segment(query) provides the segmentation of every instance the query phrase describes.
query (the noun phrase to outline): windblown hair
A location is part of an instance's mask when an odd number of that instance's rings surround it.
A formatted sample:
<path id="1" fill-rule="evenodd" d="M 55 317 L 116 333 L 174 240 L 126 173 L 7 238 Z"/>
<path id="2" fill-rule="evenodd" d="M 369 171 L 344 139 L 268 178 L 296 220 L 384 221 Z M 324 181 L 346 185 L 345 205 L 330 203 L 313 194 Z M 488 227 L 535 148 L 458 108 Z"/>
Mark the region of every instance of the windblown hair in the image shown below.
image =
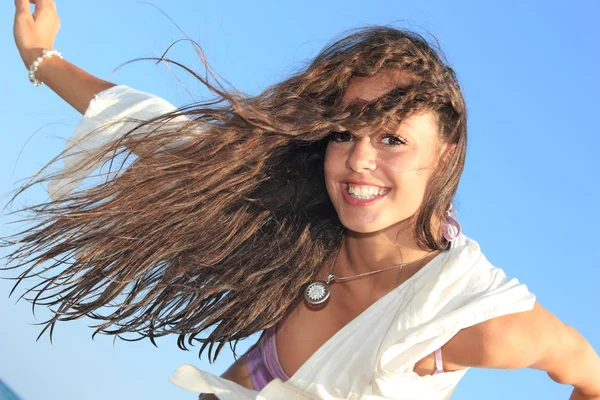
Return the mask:
<path id="1" fill-rule="evenodd" d="M 42 279 L 24 293 L 34 305 L 45 305 L 53 312 L 39 336 L 50 327 L 50 339 L 55 323 L 87 316 L 97 321 L 94 333 L 111 334 L 126 340 L 153 339 L 171 333 L 177 334 L 179 348 L 201 342 L 199 357 L 208 344 L 209 362 L 216 343 L 215 360 L 224 344 L 239 341 L 276 323 L 300 298 L 301 291 L 337 249 L 346 233 L 327 195 L 323 173 L 324 154 L 331 132 L 396 128 L 402 119 L 417 112 L 433 111 L 438 118 L 441 141 L 456 144 L 456 149 L 430 179 L 422 206 L 415 217 L 415 237 L 422 249 L 445 250 L 449 245 L 432 223 L 443 219 L 456 191 L 465 161 L 466 143 L 466 107 L 453 69 L 448 66 L 440 50 L 416 32 L 377 26 L 358 29 L 328 45 L 300 72 L 252 97 L 217 85 L 187 69 L 217 96 L 215 100 L 196 103 L 147 121 L 137 121 L 136 127 L 88 157 L 81 167 L 126 148 L 138 157 L 117 176 L 89 188 L 73 191 L 53 201 L 25 208 L 40 222 L 6 240 L 5 246 L 19 245 L 8 257 L 10 268 L 22 269 L 14 288 L 23 280 Z M 366 104 L 342 104 L 342 97 L 352 77 L 371 77 L 385 70 L 393 70 L 413 79 L 411 84 L 398 87 Z M 56 178 L 56 174 L 32 181 L 19 190 L 15 197 L 29 186 Z M 173 123 L 176 116 L 187 116 L 190 121 Z M 172 145 L 184 136 L 186 141 Z M 208 337 L 199 337 L 206 329 Z"/>

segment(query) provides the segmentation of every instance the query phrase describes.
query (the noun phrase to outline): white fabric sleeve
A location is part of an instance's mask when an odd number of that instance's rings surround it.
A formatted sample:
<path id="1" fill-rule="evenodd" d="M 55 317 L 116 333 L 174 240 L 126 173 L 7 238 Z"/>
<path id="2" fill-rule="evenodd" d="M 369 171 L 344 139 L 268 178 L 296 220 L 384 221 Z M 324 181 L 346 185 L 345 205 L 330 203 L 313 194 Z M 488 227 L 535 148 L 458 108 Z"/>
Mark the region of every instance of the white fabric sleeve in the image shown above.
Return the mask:
<path id="1" fill-rule="evenodd" d="M 503 270 L 491 264 L 482 252 L 477 242 L 462 235 L 452 243 L 452 248 L 442 262 L 425 271 L 411 289 L 410 301 L 397 310 L 398 320 L 391 326 L 382 342 L 376 365 L 375 383 L 380 393 L 395 400 L 432 399 L 443 399 L 466 372 L 466 369 L 421 377 L 413 371 L 416 362 L 444 345 L 461 330 L 501 316 L 533 310 L 536 298 L 526 285 L 515 278 L 507 276 Z"/>
<path id="2" fill-rule="evenodd" d="M 71 137 L 67 139 L 65 147 L 63 175 L 50 181 L 48 185 L 48 191 L 50 198 L 54 201 L 73 190 L 98 167 L 111 158 L 112 154 L 107 154 L 98 162 L 84 169 L 77 167 L 87 156 L 111 141 L 118 139 L 139 124 L 131 121 L 114 122 L 126 118 L 145 121 L 176 110 L 176 107 L 164 99 L 149 93 L 136 90 L 124 85 L 117 85 L 95 94 L 81 120 L 75 129 Z M 173 122 L 187 120 L 186 116 L 179 116 L 172 119 Z M 96 129 L 106 124 L 106 128 Z"/>

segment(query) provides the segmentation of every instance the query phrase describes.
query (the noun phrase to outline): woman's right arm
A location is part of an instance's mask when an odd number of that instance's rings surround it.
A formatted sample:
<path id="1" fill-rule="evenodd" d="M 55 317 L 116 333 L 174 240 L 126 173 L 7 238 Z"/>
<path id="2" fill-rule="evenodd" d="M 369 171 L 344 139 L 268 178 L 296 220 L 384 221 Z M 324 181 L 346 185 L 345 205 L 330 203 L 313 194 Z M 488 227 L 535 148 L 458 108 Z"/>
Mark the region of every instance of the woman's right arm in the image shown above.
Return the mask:
<path id="1" fill-rule="evenodd" d="M 84 114 L 94 96 L 99 93 L 116 85 L 112 83 L 98 78 L 92 75 L 63 59 L 54 56 L 44 60 L 39 66 L 36 78 L 43 82 L 69 104 L 82 114 Z"/>
<path id="2" fill-rule="evenodd" d="M 80 163 L 89 159 L 88 155 L 126 134 L 137 126 L 139 121 L 145 121 L 174 112 L 177 108 L 164 99 L 154 95 L 99 79 L 65 60 L 55 56 L 45 58 L 40 64 L 36 73 L 36 78 L 43 82 L 68 103 L 84 115 L 71 137 L 67 139 L 63 158 L 65 166 L 60 177 L 49 182 L 48 190 L 53 200 L 73 190 L 90 174 L 98 167 L 111 158 L 112 154 L 106 154 L 91 166 L 88 162 L 86 169 L 81 167 Z M 31 13 L 29 0 L 15 0 L 16 8 L 14 30 L 15 41 L 26 68 L 42 53 L 43 49 L 52 49 L 60 24 L 54 0 L 31 0 L 35 5 L 35 11 Z M 187 122 L 186 115 L 171 118 L 171 122 Z M 143 149 L 143 144 L 137 144 L 131 151 L 136 154 Z M 176 145 L 186 141 L 186 137 L 182 136 L 171 143 Z M 196 130 L 189 129 L 190 134 L 195 135 Z M 160 134 L 160 130 L 154 130 L 152 134 Z M 137 132 L 144 133 L 144 129 Z"/>
<path id="3" fill-rule="evenodd" d="M 52 49 L 60 26 L 60 22 L 54 0 L 31 0 L 35 5 L 35 12 L 31 12 L 29 0 L 15 0 L 16 7 L 14 29 L 15 42 L 25 65 L 27 69 L 34 60 L 42 54 L 43 48 Z M 44 59 L 40 64 L 36 73 L 36 78 L 41 81 L 82 114 L 84 114 L 95 94 L 115 86 L 113 83 L 99 79 L 65 60 L 55 56 L 51 56 Z"/>

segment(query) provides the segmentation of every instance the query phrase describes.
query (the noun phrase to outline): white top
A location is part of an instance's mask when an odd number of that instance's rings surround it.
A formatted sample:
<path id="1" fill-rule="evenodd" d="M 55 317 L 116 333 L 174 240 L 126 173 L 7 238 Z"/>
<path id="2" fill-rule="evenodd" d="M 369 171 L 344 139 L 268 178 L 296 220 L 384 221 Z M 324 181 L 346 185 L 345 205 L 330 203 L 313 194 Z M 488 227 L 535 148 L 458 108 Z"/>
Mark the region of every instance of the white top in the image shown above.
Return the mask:
<path id="1" fill-rule="evenodd" d="M 136 90 L 124 85 L 117 85 L 94 95 L 82 119 L 65 145 L 64 166 L 63 172 L 67 175 L 50 181 L 48 185 L 48 190 L 50 197 L 54 201 L 78 187 L 83 181 L 88 176 L 105 162 L 111 159 L 114 155 L 110 153 L 104 155 L 100 161 L 86 168 L 81 168 L 78 164 L 85 160 L 88 154 L 108 143 L 119 138 L 138 125 L 134 120 L 149 120 L 154 117 L 174 111 L 177 108 L 167 101 L 157 96 Z M 170 120 L 174 123 L 187 120 L 186 116 L 179 116 Z M 93 130 L 110 122 L 110 124 L 98 131 Z M 161 132 L 158 130 L 151 135 Z M 122 120 L 128 117 L 129 121 Z"/>
<path id="2" fill-rule="evenodd" d="M 462 235 L 452 243 L 450 250 L 438 255 L 412 277 L 378 300 L 335 334 L 314 353 L 286 383 L 275 379 L 259 392 L 247 389 L 235 383 L 188 365 L 180 366 L 169 381 L 187 390 L 198 393 L 215 393 L 219 399 L 227 400 L 336 399 L 368 400 L 440 400 L 445 398 L 466 372 L 466 370 L 421 376 L 412 371 L 415 363 L 448 342 L 459 330 L 499 316 L 530 310 L 534 307 L 535 297 L 525 285 L 507 277 L 502 270 L 491 265 L 482 253 L 476 242 Z M 83 140 L 83 133 L 110 118 L 117 118 L 126 115 L 141 119 L 153 117 L 160 113 L 172 111 L 175 107 L 161 98 L 120 85 L 97 94 L 70 141 L 88 150 L 119 137 L 128 127 L 113 126 L 110 130 Z M 91 171 L 68 170 L 71 164 L 66 163 L 65 171 L 77 178 L 74 182 L 66 179 L 52 182 L 51 186 L 63 194 L 75 188 Z"/>

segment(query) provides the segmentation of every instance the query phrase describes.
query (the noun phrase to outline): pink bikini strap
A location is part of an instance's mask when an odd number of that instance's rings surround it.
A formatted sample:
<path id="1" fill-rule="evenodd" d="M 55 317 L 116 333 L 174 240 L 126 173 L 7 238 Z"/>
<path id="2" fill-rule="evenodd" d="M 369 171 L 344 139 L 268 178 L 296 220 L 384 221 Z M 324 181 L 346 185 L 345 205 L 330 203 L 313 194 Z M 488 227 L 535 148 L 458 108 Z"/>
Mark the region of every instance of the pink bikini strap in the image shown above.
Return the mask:
<path id="1" fill-rule="evenodd" d="M 435 364 L 436 368 L 433 374 L 437 374 L 445 372 L 444 371 L 443 367 L 442 354 L 442 349 L 440 348 L 435 351 Z"/>

